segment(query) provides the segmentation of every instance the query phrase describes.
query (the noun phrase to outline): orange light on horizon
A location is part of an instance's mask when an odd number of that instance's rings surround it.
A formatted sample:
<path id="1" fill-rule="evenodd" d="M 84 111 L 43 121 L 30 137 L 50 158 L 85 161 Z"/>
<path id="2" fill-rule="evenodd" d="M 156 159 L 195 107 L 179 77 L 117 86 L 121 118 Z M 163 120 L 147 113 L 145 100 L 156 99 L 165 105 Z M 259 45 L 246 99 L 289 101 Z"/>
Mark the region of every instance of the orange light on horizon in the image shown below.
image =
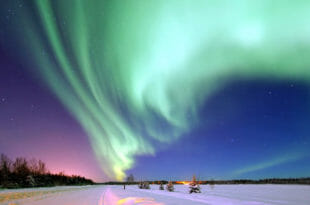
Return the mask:
<path id="1" fill-rule="evenodd" d="M 179 184 L 189 185 L 194 182 L 192 181 L 177 181 L 174 183 Z M 201 181 L 197 181 L 196 183 L 201 184 L 202 182 Z"/>
<path id="2" fill-rule="evenodd" d="M 191 183 L 192 182 L 186 181 L 176 181 L 177 184 L 182 184 L 187 185 Z"/>

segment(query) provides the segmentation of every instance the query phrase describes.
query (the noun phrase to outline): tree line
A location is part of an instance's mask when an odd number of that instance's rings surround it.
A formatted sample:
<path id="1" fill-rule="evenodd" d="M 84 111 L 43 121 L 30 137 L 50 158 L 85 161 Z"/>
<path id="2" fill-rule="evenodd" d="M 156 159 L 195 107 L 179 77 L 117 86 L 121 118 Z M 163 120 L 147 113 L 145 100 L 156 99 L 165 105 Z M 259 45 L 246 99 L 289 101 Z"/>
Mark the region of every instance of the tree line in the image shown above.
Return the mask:
<path id="1" fill-rule="evenodd" d="M 308 177 L 304 177 L 306 178 L 271 178 L 255 180 L 247 179 L 226 180 L 216 180 L 202 181 L 199 183 L 204 184 L 246 184 L 297 184 L 310 185 L 310 178 Z"/>
<path id="2" fill-rule="evenodd" d="M 246 179 L 226 180 L 201 180 L 196 181 L 200 184 L 212 185 L 219 184 L 217 185 L 224 184 L 295 184 L 310 185 L 310 179 L 309 177 L 307 178 L 273 178 L 254 180 Z M 121 185 L 126 184 L 130 185 L 139 184 L 140 182 L 141 181 L 121 182 L 111 181 L 109 182 L 102 183 L 100 184 L 113 185 Z M 158 180 L 156 181 L 144 181 L 152 184 L 168 184 L 168 180 Z M 182 184 L 178 181 L 172 181 L 173 184 Z"/>
<path id="3" fill-rule="evenodd" d="M 56 186 L 65 185 L 86 185 L 95 184 L 92 180 L 79 176 L 74 175 L 70 176 L 66 175 L 62 172 L 58 174 L 53 174 L 48 171 L 44 162 L 40 160 L 33 159 L 29 160 L 23 157 L 18 157 L 13 161 L 5 155 L 1 153 L 0 162 L 0 187 L 5 188 L 13 188 L 36 187 Z"/>

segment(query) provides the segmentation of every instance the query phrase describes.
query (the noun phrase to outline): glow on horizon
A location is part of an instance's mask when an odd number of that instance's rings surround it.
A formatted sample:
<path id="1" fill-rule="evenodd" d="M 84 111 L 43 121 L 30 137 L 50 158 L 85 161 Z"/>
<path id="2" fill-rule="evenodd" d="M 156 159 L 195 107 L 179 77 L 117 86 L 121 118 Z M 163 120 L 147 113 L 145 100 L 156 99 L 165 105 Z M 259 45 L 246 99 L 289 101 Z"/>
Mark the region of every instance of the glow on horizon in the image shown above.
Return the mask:
<path id="1" fill-rule="evenodd" d="M 91 3 L 84 1 L 55 1 L 41 0 L 36 2 L 40 22 L 34 22 L 32 14 L 26 13 L 21 21 L 26 33 L 23 39 L 33 56 L 32 60 L 36 71 L 40 73 L 45 81 L 65 106 L 75 117 L 88 134 L 93 149 L 104 172 L 112 179 L 122 180 L 125 176 L 125 171 L 133 167 L 137 155 L 155 154 L 157 148 L 151 142 L 172 143 L 199 121 L 199 110 L 201 105 L 210 94 L 234 77 L 257 78 L 293 79 L 310 82 L 310 59 L 307 55 L 310 51 L 310 28 L 307 20 L 310 16 L 306 8 L 310 7 L 310 1 L 286 2 L 279 0 L 270 2 L 266 0 L 254 1 L 239 0 L 230 3 L 226 1 L 188 1 L 173 0 L 169 1 L 106 1 L 95 0 Z M 295 15 L 287 15 L 288 12 Z"/>

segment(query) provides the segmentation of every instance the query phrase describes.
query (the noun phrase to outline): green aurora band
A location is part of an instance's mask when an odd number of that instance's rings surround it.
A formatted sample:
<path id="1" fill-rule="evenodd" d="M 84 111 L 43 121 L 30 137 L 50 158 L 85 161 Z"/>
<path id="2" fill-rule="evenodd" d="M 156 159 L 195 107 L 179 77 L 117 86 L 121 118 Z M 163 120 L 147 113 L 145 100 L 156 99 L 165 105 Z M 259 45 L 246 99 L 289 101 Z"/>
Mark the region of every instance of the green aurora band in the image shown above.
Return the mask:
<path id="1" fill-rule="evenodd" d="M 298 150 L 300 151 L 290 151 L 285 153 L 281 153 L 281 155 L 276 157 L 273 157 L 262 162 L 257 163 L 253 165 L 249 165 L 242 168 L 233 172 L 234 176 L 233 174 L 234 177 L 242 175 L 242 174 L 256 171 L 264 169 L 277 165 L 298 160 L 302 158 L 310 156 L 309 155 L 309 153 L 308 153 L 303 150 Z"/>
<path id="2" fill-rule="evenodd" d="M 17 23 L 25 28 L 24 46 L 31 51 L 33 65 L 64 105 L 75 117 L 88 134 L 92 147 L 103 170 L 112 179 L 122 180 L 125 176 L 125 171 L 133 167 L 135 155 L 155 154 L 158 143 L 171 143 L 199 121 L 199 110 L 205 100 L 217 89 L 223 86 L 233 78 L 265 78 L 279 80 L 298 80 L 310 83 L 310 11 L 310 0 L 289 1 L 285 0 L 237 0 L 233 1 L 215 0 L 115 0 L 111 1 L 95 0 L 38 0 L 33 2 L 36 8 L 27 8 Z"/>

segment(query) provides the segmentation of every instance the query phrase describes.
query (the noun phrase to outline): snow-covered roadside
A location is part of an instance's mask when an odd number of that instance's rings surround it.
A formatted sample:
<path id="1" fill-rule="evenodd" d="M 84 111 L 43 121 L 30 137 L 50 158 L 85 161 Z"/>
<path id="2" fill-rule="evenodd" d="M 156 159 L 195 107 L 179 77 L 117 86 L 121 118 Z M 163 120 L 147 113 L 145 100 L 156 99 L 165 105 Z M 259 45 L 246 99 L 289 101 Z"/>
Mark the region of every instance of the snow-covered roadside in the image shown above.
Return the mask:
<path id="1" fill-rule="evenodd" d="M 188 194 L 188 186 L 184 185 L 175 185 L 175 192 L 160 191 L 158 185 L 152 185 L 150 190 L 143 190 L 139 189 L 135 186 L 128 186 L 128 189 L 131 189 L 146 193 L 149 192 L 156 195 L 164 195 L 179 199 L 181 198 L 193 201 L 193 203 L 196 202 L 208 204 L 253 204 L 257 205 L 270 204 L 309 205 L 310 203 L 310 186 L 296 185 L 215 185 L 213 189 L 207 185 L 202 185 L 202 194 Z"/>
<path id="2" fill-rule="evenodd" d="M 124 191 L 123 186 L 100 186 L 78 187 L 58 187 L 48 188 L 28 189 L 8 190 L 0 191 L 0 194 L 29 194 L 30 197 L 2 202 L 1 205 L 6 205 L 10 204 L 19 205 L 89 205 L 93 204 L 104 205 L 132 205 L 136 204 L 141 205 L 207 205 L 295 205 L 310 205 L 310 186 L 294 185 L 215 185 L 213 189 L 207 185 L 201 185 L 202 193 L 198 193 L 188 194 L 189 189 L 187 185 L 175 185 L 175 192 L 169 192 L 165 190 L 159 190 L 159 185 L 151 185 L 151 190 L 141 190 L 135 185 L 130 185 Z M 38 195 L 30 196 L 34 193 L 42 193 Z M 41 194 L 46 192 L 48 194 Z"/>
<path id="3" fill-rule="evenodd" d="M 32 203 L 35 201 L 39 201 L 50 197 L 52 198 L 56 196 L 62 195 L 66 195 L 69 192 L 74 192 L 83 191 L 88 189 L 92 187 L 90 186 L 57 186 L 59 187 L 55 187 L 33 188 L 13 189 L 9 189 L 1 190 L 0 193 L 0 205 L 5 204 L 15 204 L 24 204 L 29 202 Z"/>

